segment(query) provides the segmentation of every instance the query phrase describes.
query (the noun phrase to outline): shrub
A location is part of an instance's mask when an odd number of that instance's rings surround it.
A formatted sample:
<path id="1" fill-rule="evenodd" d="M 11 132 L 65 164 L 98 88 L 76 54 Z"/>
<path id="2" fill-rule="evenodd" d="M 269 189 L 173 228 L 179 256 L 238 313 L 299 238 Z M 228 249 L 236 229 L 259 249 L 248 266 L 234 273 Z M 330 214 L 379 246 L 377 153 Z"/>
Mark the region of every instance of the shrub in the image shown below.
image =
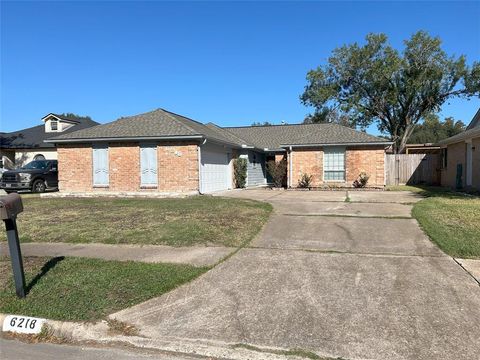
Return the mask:
<path id="1" fill-rule="evenodd" d="M 313 175 L 309 175 L 305 173 L 304 173 L 298 182 L 298 187 L 303 188 L 311 188 L 312 181 L 313 177 Z"/>
<path id="2" fill-rule="evenodd" d="M 361 172 L 358 177 L 353 183 L 353 186 L 356 188 L 361 188 L 365 187 L 369 179 L 369 174 L 368 176 L 366 172 Z"/>
<path id="3" fill-rule="evenodd" d="M 280 160 L 282 161 L 277 162 L 273 160 L 268 161 L 267 164 L 267 170 L 269 174 L 272 178 L 273 180 L 274 186 L 278 188 L 287 186 L 286 185 L 287 175 L 287 163 L 285 159 Z"/>
<path id="4" fill-rule="evenodd" d="M 244 158 L 238 158 L 234 160 L 234 168 L 235 184 L 237 188 L 245 188 L 246 184 L 247 174 L 247 160 Z"/>

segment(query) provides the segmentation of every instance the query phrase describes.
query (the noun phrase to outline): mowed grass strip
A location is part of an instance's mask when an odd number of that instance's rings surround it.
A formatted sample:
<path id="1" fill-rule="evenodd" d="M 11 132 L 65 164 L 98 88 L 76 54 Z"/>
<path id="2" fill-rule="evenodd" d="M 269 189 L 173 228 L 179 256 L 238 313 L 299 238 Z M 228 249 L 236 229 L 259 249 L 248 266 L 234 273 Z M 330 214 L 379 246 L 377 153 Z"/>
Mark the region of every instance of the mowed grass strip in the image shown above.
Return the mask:
<path id="1" fill-rule="evenodd" d="M 95 320 L 103 318 L 107 315 L 165 293 L 180 285 L 193 279 L 208 270 L 208 268 L 199 268 L 187 265 L 161 264 L 150 264 L 135 262 L 106 261 L 102 260 L 81 258 L 55 258 L 25 257 L 24 262 L 26 281 L 30 288 L 28 295 L 24 300 L 16 297 L 9 258 L 3 257 L 0 261 L 0 312 L 4 313 L 42 317 L 59 320 L 78 321 Z"/>
<path id="2" fill-rule="evenodd" d="M 24 210 L 17 220 L 21 242 L 56 242 L 79 243 L 133 244 L 160 244 L 174 246 L 210 245 L 237 247 L 251 240 L 267 220 L 272 208 L 270 204 L 249 200 L 202 196 L 174 199 L 81 198 L 47 198 L 29 197 L 23 198 Z M 0 240 L 5 240 L 5 234 L 1 233 Z"/>
<path id="3" fill-rule="evenodd" d="M 416 187 L 410 186 L 406 187 L 397 187 L 396 190 L 403 190 L 414 191 L 427 197 L 413 205 L 412 216 L 417 219 L 423 229 L 432 240 L 435 243 L 446 253 L 451 256 L 459 258 L 480 258 L 480 197 L 478 196 L 448 191 L 446 188 L 427 187 Z"/>

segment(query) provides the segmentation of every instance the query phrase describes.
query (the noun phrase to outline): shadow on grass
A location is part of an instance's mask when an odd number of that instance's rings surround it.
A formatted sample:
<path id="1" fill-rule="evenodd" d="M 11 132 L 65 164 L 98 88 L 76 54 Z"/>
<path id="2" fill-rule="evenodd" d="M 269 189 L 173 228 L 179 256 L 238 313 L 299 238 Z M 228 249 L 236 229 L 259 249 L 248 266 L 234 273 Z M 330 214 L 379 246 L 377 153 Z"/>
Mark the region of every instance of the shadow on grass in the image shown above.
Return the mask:
<path id="1" fill-rule="evenodd" d="M 45 263 L 42 267 L 40 271 L 29 283 L 26 287 L 25 292 L 27 296 L 28 294 L 31 290 L 38 282 L 43 277 L 59 263 L 65 259 L 65 257 L 64 256 L 60 256 L 51 259 Z"/>

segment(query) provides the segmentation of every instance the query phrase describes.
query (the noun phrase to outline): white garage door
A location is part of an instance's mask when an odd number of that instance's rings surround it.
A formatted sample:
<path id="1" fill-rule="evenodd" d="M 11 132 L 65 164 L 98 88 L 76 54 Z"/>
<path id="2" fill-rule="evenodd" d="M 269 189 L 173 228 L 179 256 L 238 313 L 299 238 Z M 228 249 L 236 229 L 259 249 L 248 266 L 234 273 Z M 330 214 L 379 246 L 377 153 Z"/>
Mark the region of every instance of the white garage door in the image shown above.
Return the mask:
<path id="1" fill-rule="evenodd" d="M 207 193 L 216 191 L 227 190 L 230 186 L 230 173 L 229 158 L 227 153 L 214 151 L 202 148 L 201 153 L 201 193 Z"/>

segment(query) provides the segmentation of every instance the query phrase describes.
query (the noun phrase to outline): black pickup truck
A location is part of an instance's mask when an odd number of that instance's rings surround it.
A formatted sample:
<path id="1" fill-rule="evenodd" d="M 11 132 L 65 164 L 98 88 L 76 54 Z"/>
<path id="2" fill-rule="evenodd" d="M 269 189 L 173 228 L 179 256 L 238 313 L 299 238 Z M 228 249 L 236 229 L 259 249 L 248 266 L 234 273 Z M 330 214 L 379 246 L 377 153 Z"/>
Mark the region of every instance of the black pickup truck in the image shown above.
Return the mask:
<path id="1" fill-rule="evenodd" d="M 0 189 L 4 190 L 8 193 L 23 190 L 29 190 L 33 192 L 40 193 L 44 192 L 48 189 L 58 189 L 58 165 L 57 160 L 35 160 L 18 169 L 5 171 L 1 176 L 0 185 Z"/>

